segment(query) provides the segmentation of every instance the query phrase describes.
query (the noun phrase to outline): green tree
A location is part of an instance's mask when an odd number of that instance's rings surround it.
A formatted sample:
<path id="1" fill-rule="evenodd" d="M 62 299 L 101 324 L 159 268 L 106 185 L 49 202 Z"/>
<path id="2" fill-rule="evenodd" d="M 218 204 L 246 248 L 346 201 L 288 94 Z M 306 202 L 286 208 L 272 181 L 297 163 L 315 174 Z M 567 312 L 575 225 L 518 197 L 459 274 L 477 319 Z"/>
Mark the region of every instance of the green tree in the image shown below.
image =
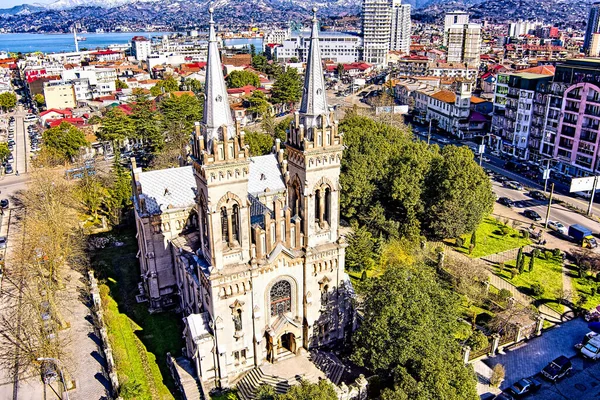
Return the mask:
<path id="1" fill-rule="evenodd" d="M 255 113 L 261 116 L 265 115 L 269 109 L 270 105 L 264 92 L 256 90 L 252 92 L 251 96 L 249 96 L 247 100 L 249 104 L 248 111 L 252 113 Z"/>
<path id="2" fill-rule="evenodd" d="M 387 265 L 382 275 L 367 280 L 364 301 L 364 319 L 361 326 L 353 335 L 353 361 L 374 371 L 383 379 L 393 383 L 393 388 L 382 398 L 395 399 L 477 399 L 475 375 L 471 367 L 464 365 L 460 347 L 454 336 L 458 329 L 458 296 L 440 284 L 434 270 L 421 262 L 409 264 L 393 263 Z"/>
<path id="3" fill-rule="evenodd" d="M 352 232 L 347 236 L 348 246 L 346 252 L 346 257 L 345 264 L 347 268 L 353 271 L 363 271 L 368 270 L 374 267 L 376 262 L 375 243 L 376 242 L 372 235 L 366 227 L 361 227 L 355 222 L 352 227 Z"/>
<path id="4" fill-rule="evenodd" d="M 249 85 L 253 86 L 257 88 L 260 87 L 260 81 L 259 76 L 251 72 L 243 70 L 239 71 L 235 70 L 227 75 L 226 81 L 229 88 L 238 88 L 243 87 Z"/>
<path id="5" fill-rule="evenodd" d="M 299 61 L 300 60 L 296 57 L 291 57 L 289 61 L 291 62 L 289 63 L 298 63 Z"/>
<path id="6" fill-rule="evenodd" d="M 338 63 L 336 67 L 337 74 L 339 78 L 343 78 L 342 77 L 344 74 L 345 70 L 343 64 L 339 63 Z"/>
<path id="7" fill-rule="evenodd" d="M 474 247 L 477 245 L 477 241 L 476 230 L 473 230 L 471 236 L 470 241 L 470 245 Z"/>
<path id="8" fill-rule="evenodd" d="M 96 175 L 85 174 L 84 176 L 77 184 L 76 194 L 86 210 L 95 220 L 98 219 L 98 213 L 104 203 L 105 198 L 108 194 L 108 191 L 101 179 Z"/>
<path id="9" fill-rule="evenodd" d="M 190 78 L 186 78 L 182 86 L 184 86 L 185 86 L 185 90 L 190 90 L 196 94 L 197 95 L 203 91 L 203 85 L 199 80 Z M 182 91 L 184 88 L 182 87 Z"/>
<path id="10" fill-rule="evenodd" d="M 271 99 L 274 104 L 292 104 L 297 102 L 300 100 L 302 92 L 302 82 L 296 68 L 289 68 L 277 77 L 271 90 Z"/>
<path id="11" fill-rule="evenodd" d="M 165 79 L 161 80 L 154 86 L 150 90 L 151 95 L 155 97 L 163 93 L 169 93 L 174 92 L 179 90 L 179 83 L 176 78 L 172 76 L 169 76 Z"/>
<path id="12" fill-rule="evenodd" d="M 102 120 L 102 125 L 96 135 L 100 140 L 112 143 L 114 148 L 120 142 L 131 137 L 135 136 L 135 128 L 132 120 L 122 109 L 115 107 L 107 111 Z"/>
<path id="13" fill-rule="evenodd" d="M 252 67 L 257 70 L 262 72 L 266 72 L 267 64 L 268 66 L 267 58 L 263 55 L 255 55 L 252 59 Z"/>
<path id="14" fill-rule="evenodd" d="M 119 79 L 118 78 L 115 82 L 115 86 L 117 90 L 122 89 L 128 89 L 129 87 L 127 83 L 126 82 Z"/>
<path id="15" fill-rule="evenodd" d="M 282 72 L 282 65 L 274 61 L 272 62 L 267 64 L 265 71 L 271 80 L 272 79 L 277 79 Z"/>
<path id="16" fill-rule="evenodd" d="M 326 380 L 321 380 L 317 383 L 312 383 L 302 379 L 299 385 L 293 385 L 286 394 L 276 396 L 277 400 L 337 400 L 338 398 L 337 394 L 332 384 Z"/>
<path id="17" fill-rule="evenodd" d="M 519 273 L 522 273 L 523 271 L 524 260 L 523 262 L 524 256 L 523 251 L 523 247 L 520 247 L 518 251 L 515 263 L 515 267 L 519 270 Z"/>
<path id="18" fill-rule="evenodd" d="M 274 141 L 272 136 L 261 132 L 253 131 L 249 131 L 244 135 L 244 139 L 245 143 L 249 146 L 250 150 L 250 154 L 253 156 L 259 156 L 271 153 Z"/>
<path id="19" fill-rule="evenodd" d="M 263 129 L 264 133 L 266 133 L 274 138 L 276 126 L 275 120 L 272 113 L 270 112 L 266 112 L 268 113 L 264 114 L 263 119 L 261 122 L 261 128 Z"/>
<path id="20" fill-rule="evenodd" d="M 255 395 L 255 399 L 258 400 L 276 400 L 277 398 L 277 393 L 276 393 L 274 388 L 271 386 L 267 384 L 262 384 L 258 389 Z"/>
<path id="21" fill-rule="evenodd" d="M 39 93 L 34 96 L 34 100 L 38 108 L 40 108 L 44 106 L 45 104 L 45 100 L 44 95 L 43 95 Z"/>
<path id="22" fill-rule="evenodd" d="M 291 122 L 293 117 L 289 116 L 288 116 L 276 124 L 274 132 L 274 135 L 276 139 L 278 138 L 283 144 L 287 139 L 287 131 L 290 127 Z"/>
<path id="23" fill-rule="evenodd" d="M 130 117 L 132 124 L 135 137 L 142 140 L 146 147 L 153 153 L 160 151 L 164 145 L 164 137 L 162 129 L 162 123 L 161 114 L 156 110 L 153 102 L 149 100 L 147 96 L 139 96 L 136 102 L 131 105 L 132 113 Z"/>
<path id="24" fill-rule="evenodd" d="M 256 46 L 253 44 L 251 44 L 250 47 L 250 53 L 253 58 L 256 56 Z"/>
<path id="25" fill-rule="evenodd" d="M 8 147 L 8 144 L 5 142 L 0 142 L 0 162 L 5 162 L 10 154 L 11 154 L 11 152 Z"/>
<path id="26" fill-rule="evenodd" d="M 5 92 L 0 94 L 0 108 L 2 108 L 2 110 L 7 111 L 15 107 L 17 102 L 17 97 L 15 93 L 11 92 Z"/>
<path id="27" fill-rule="evenodd" d="M 68 161 L 72 160 L 75 156 L 79 155 L 81 148 L 89 145 L 85 138 L 84 134 L 81 130 L 66 122 L 62 122 L 61 124 L 46 130 L 43 134 L 43 140 L 44 146 L 50 149 L 63 159 L 63 160 Z"/>
<path id="28" fill-rule="evenodd" d="M 111 223 L 117 226 L 121 221 L 121 217 L 126 210 L 132 206 L 131 198 L 132 194 L 131 177 L 129 170 L 122 166 L 117 157 L 115 160 L 111 173 L 111 181 L 108 190 L 108 194 L 105 203 Z"/>
<path id="29" fill-rule="evenodd" d="M 435 238 L 447 238 L 456 237 L 476 229 L 486 215 L 490 213 L 494 203 L 494 199 L 489 178 L 475 161 L 472 152 L 467 147 L 445 146 L 441 152 L 441 157 L 436 157 L 433 161 L 429 173 L 426 177 L 424 194 L 423 199 L 426 211 L 423 215 L 424 230 L 427 236 Z"/>
<path id="30" fill-rule="evenodd" d="M 473 351 L 477 351 L 481 350 L 485 348 L 489 345 L 489 341 L 487 336 L 477 329 L 470 337 L 467 343 Z"/>

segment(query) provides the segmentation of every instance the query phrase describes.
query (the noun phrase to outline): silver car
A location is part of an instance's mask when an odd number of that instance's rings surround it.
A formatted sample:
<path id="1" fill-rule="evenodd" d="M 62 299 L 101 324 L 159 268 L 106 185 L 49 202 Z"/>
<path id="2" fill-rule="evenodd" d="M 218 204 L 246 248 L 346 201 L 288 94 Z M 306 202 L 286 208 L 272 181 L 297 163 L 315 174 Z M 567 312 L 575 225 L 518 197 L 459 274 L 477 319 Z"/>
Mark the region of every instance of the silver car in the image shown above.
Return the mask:
<path id="1" fill-rule="evenodd" d="M 564 226 L 561 222 L 557 221 L 548 221 L 548 227 L 553 230 L 561 234 L 566 235 L 567 235 L 568 230 L 566 226 Z"/>

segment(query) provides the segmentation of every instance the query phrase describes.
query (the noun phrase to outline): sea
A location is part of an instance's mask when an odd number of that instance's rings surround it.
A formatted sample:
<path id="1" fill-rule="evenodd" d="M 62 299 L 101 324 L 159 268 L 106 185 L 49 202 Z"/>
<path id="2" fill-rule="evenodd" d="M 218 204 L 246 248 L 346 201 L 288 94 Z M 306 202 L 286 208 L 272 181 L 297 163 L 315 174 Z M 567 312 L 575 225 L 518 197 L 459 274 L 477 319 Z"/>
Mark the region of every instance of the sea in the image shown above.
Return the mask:
<path id="1" fill-rule="evenodd" d="M 43 34 L 21 33 L 11 33 L 7 34 L 0 34 L 0 51 L 17 52 L 28 53 L 33 52 L 54 53 L 75 51 L 75 47 L 73 34 Z M 172 32 L 126 32 L 122 33 L 78 33 L 78 36 L 87 39 L 84 41 L 79 41 L 79 49 L 90 49 L 105 48 L 109 45 L 114 44 L 128 44 L 134 36 L 156 37 L 160 37 L 165 34 L 169 34 Z M 254 44 L 257 50 L 262 49 L 262 39 L 242 39 L 225 40 L 224 45 L 228 47 L 245 47 Z"/>

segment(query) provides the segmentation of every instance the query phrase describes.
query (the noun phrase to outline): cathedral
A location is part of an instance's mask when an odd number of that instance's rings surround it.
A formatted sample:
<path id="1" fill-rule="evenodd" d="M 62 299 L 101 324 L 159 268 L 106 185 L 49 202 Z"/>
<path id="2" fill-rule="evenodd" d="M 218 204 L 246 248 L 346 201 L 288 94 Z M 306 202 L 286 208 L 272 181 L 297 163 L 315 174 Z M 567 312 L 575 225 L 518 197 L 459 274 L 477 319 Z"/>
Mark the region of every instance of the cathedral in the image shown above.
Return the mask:
<path id="1" fill-rule="evenodd" d="M 228 387 L 248 370 L 269 363 L 275 363 L 310 349 L 331 345 L 348 337 L 354 327 L 355 319 L 352 303 L 353 291 L 344 267 L 346 245 L 339 231 L 340 166 L 344 147 L 338 124 L 327 105 L 319 42 L 319 29 L 315 11 L 300 108 L 295 112 L 284 146 L 277 140 L 271 154 L 251 158 L 239 123 L 232 118 L 214 26 L 213 12 L 210 8 L 210 25 L 203 120 L 197 123 L 191 144 L 192 166 L 143 172 L 133 164 L 134 200 L 141 275 L 139 300 L 148 302 L 151 311 L 181 310 L 184 317 L 185 356 L 189 358 L 199 379 L 208 387 Z"/>

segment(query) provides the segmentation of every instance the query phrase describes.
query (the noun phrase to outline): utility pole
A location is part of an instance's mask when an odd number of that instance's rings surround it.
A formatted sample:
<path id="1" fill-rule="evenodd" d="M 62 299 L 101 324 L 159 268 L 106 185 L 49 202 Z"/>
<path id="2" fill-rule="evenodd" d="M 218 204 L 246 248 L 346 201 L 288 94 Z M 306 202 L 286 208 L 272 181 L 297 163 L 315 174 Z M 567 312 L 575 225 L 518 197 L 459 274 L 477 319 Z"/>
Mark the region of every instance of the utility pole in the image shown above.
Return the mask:
<path id="1" fill-rule="evenodd" d="M 550 174 L 549 169 L 550 171 L 550 167 L 549 167 L 551 159 L 547 159 L 546 161 L 547 161 L 546 169 L 544 172 L 544 193 L 548 192 L 547 191 L 547 185 Z"/>
<path id="2" fill-rule="evenodd" d="M 429 122 L 428 136 L 427 141 L 427 145 L 431 144 L 430 143 L 431 134 L 432 124 L 432 119 L 430 119 Z"/>
<path id="3" fill-rule="evenodd" d="M 597 189 L 598 181 L 598 176 L 597 174 L 594 178 L 594 182 L 590 197 L 590 200 L 587 212 L 587 215 L 590 216 L 592 215 L 592 210 L 595 193 Z"/>
<path id="4" fill-rule="evenodd" d="M 554 187 L 554 183 L 552 183 L 551 186 L 551 190 L 549 198 L 548 206 L 546 215 L 545 226 L 546 230 L 548 228 L 548 224 L 550 216 L 551 207 L 553 195 Z"/>

